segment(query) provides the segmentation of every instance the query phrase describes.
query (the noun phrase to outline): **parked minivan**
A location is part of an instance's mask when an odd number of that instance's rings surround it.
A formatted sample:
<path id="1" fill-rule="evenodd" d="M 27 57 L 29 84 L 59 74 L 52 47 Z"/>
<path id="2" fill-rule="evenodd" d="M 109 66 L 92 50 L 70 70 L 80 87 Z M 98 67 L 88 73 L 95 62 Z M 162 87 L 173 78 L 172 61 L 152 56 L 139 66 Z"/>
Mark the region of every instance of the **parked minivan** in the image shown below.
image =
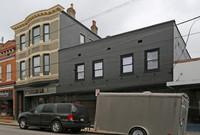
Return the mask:
<path id="1" fill-rule="evenodd" d="M 87 109 L 83 105 L 68 103 L 52 103 L 48 104 L 41 104 L 39 105 L 34 109 L 28 112 L 24 112 L 20 114 L 19 113 L 18 119 L 19 127 L 22 129 L 26 129 L 30 126 L 34 126 L 42 128 L 50 128 L 52 131 L 57 133 L 60 132 L 65 129 L 69 129 L 73 132 L 80 132 L 81 129 L 86 127 L 90 127 L 89 114 Z"/>

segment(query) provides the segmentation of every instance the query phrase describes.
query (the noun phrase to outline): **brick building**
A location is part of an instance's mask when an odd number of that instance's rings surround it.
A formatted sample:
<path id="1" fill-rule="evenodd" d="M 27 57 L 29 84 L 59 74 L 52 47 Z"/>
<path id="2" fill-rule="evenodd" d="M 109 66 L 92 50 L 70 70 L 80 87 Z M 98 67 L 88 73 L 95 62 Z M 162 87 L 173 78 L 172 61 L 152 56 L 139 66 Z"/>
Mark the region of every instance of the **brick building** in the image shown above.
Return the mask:
<path id="1" fill-rule="evenodd" d="M 10 40 L 12 41 L 8 41 L 4 44 L 1 44 L 0 47 L 0 119 L 13 119 L 13 117 L 15 114 L 15 93 L 14 88 L 16 77 L 16 61 L 15 52 L 16 44 L 15 40 Z"/>
<path id="2" fill-rule="evenodd" d="M 70 8 L 69 7 L 66 13 L 61 5 L 57 5 L 48 9 L 38 11 L 33 13 L 28 16 L 22 21 L 10 27 L 15 31 L 16 47 L 16 70 L 19 72 L 16 72 L 16 83 L 15 87 L 16 95 L 16 109 L 15 107 L 16 116 L 20 113 L 28 110 L 31 108 L 35 108 L 38 104 L 45 103 L 60 102 L 56 100 L 57 88 L 59 80 L 58 62 L 59 64 L 58 51 L 61 47 L 62 48 L 78 45 L 85 42 L 90 42 L 101 38 L 96 34 L 97 30 L 95 26 L 91 28 L 95 31 L 94 32 L 87 28 L 82 24 L 75 19 L 75 11 L 72 4 Z M 95 24 L 95 22 L 92 23 Z"/>

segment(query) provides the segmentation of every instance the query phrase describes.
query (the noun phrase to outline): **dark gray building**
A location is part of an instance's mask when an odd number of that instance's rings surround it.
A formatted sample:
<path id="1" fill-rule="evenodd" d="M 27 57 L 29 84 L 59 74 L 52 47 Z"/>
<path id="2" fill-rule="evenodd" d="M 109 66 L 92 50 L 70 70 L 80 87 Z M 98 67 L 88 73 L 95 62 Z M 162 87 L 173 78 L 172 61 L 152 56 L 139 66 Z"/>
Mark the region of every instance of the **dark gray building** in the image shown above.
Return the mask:
<path id="1" fill-rule="evenodd" d="M 185 43 L 174 21 L 167 22 L 144 28 L 121 34 L 96 41 L 91 42 L 70 47 L 61 48 L 59 51 L 59 85 L 57 88 L 57 93 L 61 100 L 65 102 L 76 102 L 84 104 L 90 109 L 91 119 L 94 119 L 95 103 L 96 103 L 95 90 L 99 89 L 104 92 L 141 92 L 145 91 L 158 92 L 173 92 L 173 90 L 167 87 L 165 83 L 173 80 L 173 62 L 179 60 L 190 59 L 190 55 L 185 48 Z"/>

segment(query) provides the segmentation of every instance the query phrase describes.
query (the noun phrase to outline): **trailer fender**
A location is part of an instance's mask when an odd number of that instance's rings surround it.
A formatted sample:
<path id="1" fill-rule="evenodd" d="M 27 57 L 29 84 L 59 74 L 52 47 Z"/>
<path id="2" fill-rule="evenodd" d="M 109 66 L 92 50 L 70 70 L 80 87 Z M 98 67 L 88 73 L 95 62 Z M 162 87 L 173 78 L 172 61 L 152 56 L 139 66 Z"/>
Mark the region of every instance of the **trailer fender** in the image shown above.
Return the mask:
<path id="1" fill-rule="evenodd" d="M 150 135 L 148 131 L 145 127 L 142 126 L 139 126 L 139 125 L 133 127 L 129 130 L 129 135 L 134 135 L 134 133 L 138 132 L 141 133 L 141 135 Z M 137 133 L 138 134 L 138 133 Z M 140 135 L 140 134 L 139 135 Z"/>

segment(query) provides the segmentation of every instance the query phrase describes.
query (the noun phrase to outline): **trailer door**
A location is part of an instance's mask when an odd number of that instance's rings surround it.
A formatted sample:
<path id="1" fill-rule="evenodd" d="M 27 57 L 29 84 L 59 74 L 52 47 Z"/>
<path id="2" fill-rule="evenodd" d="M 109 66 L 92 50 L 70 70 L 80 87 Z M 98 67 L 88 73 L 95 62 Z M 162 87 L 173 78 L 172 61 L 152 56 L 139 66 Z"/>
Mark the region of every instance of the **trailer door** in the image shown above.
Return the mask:
<path id="1" fill-rule="evenodd" d="M 179 130 L 180 134 L 180 135 L 184 135 L 186 134 L 185 130 L 186 132 L 187 120 L 187 115 L 188 109 L 186 104 L 184 104 L 188 101 L 185 100 L 184 102 L 184 99 L 183 99 L 181 107 L 181 113 L 179 119 L 180 132 Z"/>

